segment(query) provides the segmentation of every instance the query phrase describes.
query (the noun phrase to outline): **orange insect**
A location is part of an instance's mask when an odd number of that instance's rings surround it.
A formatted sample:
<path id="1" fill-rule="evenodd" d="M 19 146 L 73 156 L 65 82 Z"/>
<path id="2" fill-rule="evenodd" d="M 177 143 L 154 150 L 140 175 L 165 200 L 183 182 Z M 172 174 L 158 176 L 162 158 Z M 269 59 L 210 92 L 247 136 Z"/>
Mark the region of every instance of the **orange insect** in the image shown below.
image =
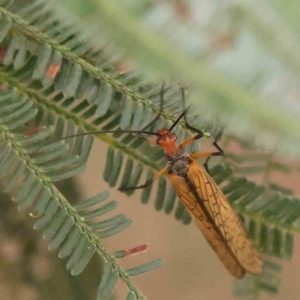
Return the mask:
<path id="1" fill-rule="evenodd" d="M 163 148 L 167 162 L 167 166 L 160 171 L 152 178 L 142 185 L 137 187 L 123 187 L 119 190 L 137 189 L 144 188 L 148 186 L 157 178 L 165 174 L 168 176 L 181 201 L 198 227 L 230 273 L 237 278 L 242 278 L 246 272 L 253 274 L 260 274 L 262 271 L 262 263 L 260 259 L 259 254 L 252 242 L 248 237 L 244 227 L 222 192 L 210 176 L 207 167 L 208 159 L 212 156 L 220 156 L 224 153 L 215 140 L 213 144 L 217 149 L 217 152 L 210 152 L 190 154 L 185 153 L 182 149 L 191 143 L 204 136 L 203 132 L 194 128 L 188 124 L 185 116 L 186 110 L 183 112 L 169 129 L 165 128 L 159 130 L 155 133 L 149 132 L 145 133 L 157 135 L 156 139 L 144 137 L 152 144 L 161 146 Z M 176 135 L 171 132 L 176 125 L 183 117 L 187 127 L 197 132 L 197 135 L 185 141 L 179 145 L 176 145 Z M 207 157 L 204 170 L 195 160 L 202 157 Z M 184 93 L 182 89 L 182 95 L 184 101 Z M 149 127 L 149 123 L 142 131 Z"/>
<path id="2" fill-rule="evenodd" d="M 260 274 L 262 271 L 262 263 L 260 259 L 259 254 L 252 242 L 248 237 L 245 229 L 239 218 L 230 205 L 221 190 L 210 176 L 207 165 L 209 159 L 213 156 L 220 156 L 224 154 L 222 149 L 218 146 L 216 138 L 213 144 L 218 151 L 216 152 L 210 152 L 190 154 L 184 152 L 183 148 L 204 136 L 203 132 L 189 125 L 186 119 L 186 110 L 181 114 L 170 128 L 164 128 L 156 132 L 146 131 L 159 117 L 163 108 L 163 88 L 162 86 L 161 97 L 161 105 L 159 113 L 148 125 L 139 131 L 102 131 L 92 132 L 68 136 L 63 139 L 84 135 L 107 133 L 137 133 L 139 137 L 147 139 L 151 144 L 162 146 L 167 160 L 167 166 L 160 171 L 152 178 L 142 185 L 135 187 L 121 187 L 120 190 L 141 189 L 146 187 L 153 183 L 154 180 L 163 175 L 167 174 L 181 201 L 198 227 L 202 232 L 208 242 L 231 274 L 237 278 L 242 278 L 246 272 L 253 274 Z M 176 146 L 176 135 L 171 132 L 172 130 L 183 117 L 186 125 L 198 134 Z M 207 156 L 204 168 L 197 164 L 196 159 Z M 140 134 L 146 134 L 155 135 L 156 139 L 146 137 Z M 184 93 L 182 89 L 183 104 L 184 102 Z"/>

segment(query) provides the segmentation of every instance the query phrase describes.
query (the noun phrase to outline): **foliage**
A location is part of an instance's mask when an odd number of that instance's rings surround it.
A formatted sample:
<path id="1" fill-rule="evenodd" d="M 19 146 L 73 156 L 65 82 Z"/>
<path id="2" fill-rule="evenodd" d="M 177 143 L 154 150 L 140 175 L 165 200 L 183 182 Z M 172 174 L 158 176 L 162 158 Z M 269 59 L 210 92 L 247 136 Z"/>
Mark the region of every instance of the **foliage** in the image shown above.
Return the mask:
<path id="1" fill-rule="evenodd" d="M 64 17 L 84 25 L 80 29 L 84 37 L 100 36 L 94 43 L 100 47 L 106 46 L 115 57 L 122 57 L 139 64 L 139 69 L 144 71 L 145 76 L 157 79 L 164 77 L 179 79 L 192 87 L 193 92 L 191 96 L 194 105 L 195 115 L 203 115 L 203 111 L 218 113 L 228 122 L 227 131 L 240 137 L 249 135 L 257 145 L 287 153 L 297 155 L 299 147 L 298 131 L 299 125 L 295 111 L 299 112 L 297 76 L 299 69 L 299 61 L 298 52 L 300 43 L 298 35 L 299 22 L 289 22 L 288 26 L 277 17 L 278 10 L 285 6 L 285 18 L 291 11 L 285 1 L 276 1 L 275 5 L 269 0 L 267 5 L 258 1 L 227 1 L 221 4 L 219 0 L 196 2 L 198 1 L 164 1 L 160 2 L 149 0 L 135 2 L 131 1 L 81 1 L 67 0 L 60 4 L 53 0 L 59 13 Z"/>
<path id="2" fill-rule="evenodd" d="M 108 252 L 102 242 L 103 238 L 114 235 L 130 226 L 131 220 L 122 215 L 98 221 L 95 217 L 104 216 L 116 207 L 116 201 L 101 204 L 109 198 L 109 192 L 102 192 L 91 198 L 74 205 L 57 189 L 54 183 L 74 176 L 84 170 L 92 144 L 92 138 L 80 136 L 75 139 L 59 140 L 64 136 L 90 131 L 125 129 L 138 130 L 154 118 L 159 111 L 160 95 L 160 84 L 149 82 L 136 70 L 128 70 L 121 55 L 116 56 L 109 45 L 101 47 L 91 39 L 87 40 L 73 23 L 69 23 L 45 2 L 41 0 L 32 1 L 24 6 L 22 1 L 2 0 L 0 10 L 1 15 L 0 24 L 0 173 L 5 193 L 9 194 L 20 210 L 31 210 L 33 216 L 40 216 L 33 228 L 43 230 L 43 237 L 50 239 L 49 249 L 59 249 L 59 258 L 70 256 L 66 266 L 74 276 L 80 274 L 95 252 L 105 260 L 105 266 L 98 292 L 98 299 L 109 299 L 119 278 L 129 287 L 128 299 L 144 299 L 143 295 L 133 283 L 130 277 L 161 266 L 161 259 L 124 271 L 116 260 L 127 255 L 127 251 Z M 293 250 L 293 233 L 299 231 L 300 201 L 293 196 L 291 191 L 269 180 L 270 173 L 274 170 L 281 172 L 289 171 L 289 167 L 282 163 L 277 163 L 272 154 L 238 155 L 229 151 L 224 164 L 215 165 L 211 170 L 212 175 L 234 207 L 244 220 L 251 237 L 266 256 L 291 259 Z M 293 139 L 298 131 L 298 122 L 292 119 L 285 123 L 289 115 L 287 111 L 265 114 L 268 106 L 259 106 L 254 110 L 247 110 L 252 94 L 244 88 L 253 76 L 237 88 L 218 75 L 210 87 L 211 75 L 205 67 L 197 69 L 201 77 L 193 77 L 199 64 L 191 67 L 191 73 L 185 73 L 192 61 L 182 60 L 177 66 L 172 51 L 170 61 L 161 67 L 173 71 L 182 67 L 181 77 L 187 75 L 186 81 L 192 83 L 201 81 L 199 87 L 206 87 L 202 94 L 206 107 L 213 107 L 208 114 L 205 109 L 199 118 L 198 112 L 190 111 L 187 117 L 193 125 L 213 135 L 218 133 L 223 120 L 215 119 L 213 112 L 223 109 L 229 114 L 241 100 L 238 112 L 242 114 L 242 118 L 233 114 L 234 134 L 224 136 L 225 145 L 235 141 L 249 151 L 252 137 L 241 136 L 239 129 L 249 129 L 245 114 L 252 120 L 259 120 L 258 124 L 268 121 L 271 138 L 275 135 L 278 125 L 282 126 L 279 136 L 287 140 L 290 152 L 296 151 L 297 141 Z M 111 187 L 119 186 L 136 185 L 146 170 L 148 179 L 165 164 L 163 154 L 159 148 L 155 149 L 140 139 L 130 134 L 94 134 L 109 145 L 104 178 Z M 156 210 L 162 210 L 167 214 L 174 212 L 175 218 L 187 224 L 192 220 L 176 197 L 165 178 L 161 178 L 158 183 L 158 189 L 154 204 Z M 173 123 L 178 113 L 182 111 L 182 99 L 177 85 L 167 81 L 164 97 L 164 110 L 158 122 L 152 126 L 151 131 Z M 265 272 L 254 286 L 250 291 L 256 294 L 263 289 L 276 291 L 276 286 L 268 280 Z M 174 131 L 180 141 L 190 137 L 193 133 L 181 121 Z M 255 184 L 244 177 L 250 173 L 264 173 L 263 185 Z M 123 23 L 125 33 L 132 27 L 110 17 L 110 22 L 121 23 L 111 27 L 116 34 Z M 143 191 L 141 201 L 146 204 L 150 201 L 152 186 Z M 165 58 L 167 49 L 161 49 L 154 57 L 155 65 Z M 135 15 L 149 10 L 146 0 Z M 110 12 L 110 5 L 99 2 L 104 8 L 104 14 Z M 147 49 L 143 52 L 137 43 L 137 53 L 154 54 Z M 200 144 L 196 144 L 186 151 L 198 151 Z M 245 13 L 245 6 L 234 7 Z M 256 143 L 265 136 L 262 131 Z M 262 80 L 254 87 L 257 92 Z M 252 9 L 249 16 L 258 15 Z M 131 31 L 133 37 L 138 37 L 136 31 Z M 276 143 L 266 143 L 268 147 Z M 134 191 L 126 191 L 129 196 Z M 126 168 L 121 172 L 122 164 Z"/>

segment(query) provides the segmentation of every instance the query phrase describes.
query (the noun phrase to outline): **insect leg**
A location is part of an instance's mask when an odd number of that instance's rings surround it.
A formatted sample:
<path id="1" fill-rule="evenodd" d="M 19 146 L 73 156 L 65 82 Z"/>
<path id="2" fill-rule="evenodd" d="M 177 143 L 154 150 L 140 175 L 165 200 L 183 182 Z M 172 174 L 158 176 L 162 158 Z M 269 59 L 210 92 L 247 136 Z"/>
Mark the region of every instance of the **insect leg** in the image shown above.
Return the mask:
<path id="1" fill-rule="evenodd" d="M 184 148 L 185 147 L 191 143 L 197 140 L 198 139 L 202 138 L 204 135 L 204 133 L 200 130 L 190 125 L 187 120 L 185 112 L 184 115 L 184 119 L 186 127 L 198 133 L 197 134 L 197 135 L 185 141 L 181 144 L 179 146 L 180 148 Z M 181 90 L 183 102 L 183 107 L 184 113 L 185 111 L 186 112 L 188 108 L 186 110 L 185 105 L 185 100 L 184 89 L 182 88 Z"/>
<path id="2" fill-rule="evenodd" d="M 203 157 L 207 157 L 206 162 L 205 160 L 204 166 L 207 172 L 210 173 L 208 167 L 208 162 L 212 156 L 223 156 L 224 154 L 224 152 L 220 147 L 216 141 L 215 140 L 213 144 L 217 149 L 219 151 L 214 152 L 210 152 L 198 153 L 191 154 L 191 158 L 196 159 Z"/>
<path id="3" fill-rule="evenodd" d="M 204 135 L 202 131 L 201 133 L 199 133 L 195 136 L 190 138 L 179 145 L 180 148 L 183 148 L 192 143 L 198 139 L 200 139 Z"/>
<path id="4" fill-rule="evenodd" d="M 218 140 L 219 142 L 223 134 L 225 126 L 222 127 L 220 131 L 216 134 L 215 134 L 213 146 L 218 150 L 218 152 L 213 152 L 215 153 L 211 156 L 223 156 L 224 154 L 224 152 L 218 144 Z M 208 166 L 208 163 L 211 157 L 210 155 L 206 160 L 204 164 L 204 166 L 207 172 L 210 174 Z"/>
<path id="5" fill-rule="evenodd" d="M 191 154 L 191 158 L 196 159 L 202 157 L 207 157 L 206 162 L 205 160 L 204 166 L 207 172 L 210 173 L 208 167 L 208 162 L 212 156 L 223 156 L 224 152 L 220 147 L 217 142 L 220 138 L 223 132 L 223 129 L 215 138 L 215 140 L 213 144 L 218 151 L 216 152 L 211 152 L 199 153 Z M 184 113 L 184 118 L 185 124 L 188 128 L 198 133 L 197 135 L 185 141 L 181 144 L 178 146 L 181 148 L 185 147 L 191 143 L 204 136 L 204 133 L 200 130 L 190 125 L 187 120 L 186 116 Z M 183 106 L 185 113 L 187 110 L 185 107 L 185 100 L 184 89 L 182 88 L 181 90 L 183 102 Z"/>
<path id="6" fill-rule="evenodd" d="M 166 173 L 167 171 L 167 167 L 164 168 L 155 174 L 153 177 L 148 180 L 142 185 L 134 187 L 120 187 L 119 190 L 121 191 L 137 189 L 142 189 L 147 187 L 152 184 L 154 180 L 155 180 Z"/>

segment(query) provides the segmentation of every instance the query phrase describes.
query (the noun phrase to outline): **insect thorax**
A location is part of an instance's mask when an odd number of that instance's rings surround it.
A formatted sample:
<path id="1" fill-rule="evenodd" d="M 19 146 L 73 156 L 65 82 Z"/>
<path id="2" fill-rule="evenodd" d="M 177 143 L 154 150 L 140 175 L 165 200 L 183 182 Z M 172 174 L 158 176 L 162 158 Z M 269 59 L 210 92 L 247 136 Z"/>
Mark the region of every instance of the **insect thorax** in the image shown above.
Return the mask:
<path id="1" fill-rule="evenodd" d="M 171 155 L 167 155 L 166 157 L 168 161 L 167 167 L 170 174 L 174 174 L 179 176 L 184 177 L 187 175 L 191 161 L 192 161 L 189 154 L 185 153 L 180 150 L 178 150 L 178 151 L 175 155 L 169 156 Z"/>

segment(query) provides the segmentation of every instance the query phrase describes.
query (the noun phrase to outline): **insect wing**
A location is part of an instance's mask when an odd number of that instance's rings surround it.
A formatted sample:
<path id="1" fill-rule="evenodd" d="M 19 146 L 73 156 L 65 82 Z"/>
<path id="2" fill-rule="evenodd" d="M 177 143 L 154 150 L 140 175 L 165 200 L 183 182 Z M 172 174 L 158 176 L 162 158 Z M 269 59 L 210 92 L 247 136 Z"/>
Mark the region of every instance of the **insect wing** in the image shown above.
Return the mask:
<path id="1" fill-rule="evenodd" d="M 184 177 L 181 177 L 174 174 L 168 174 L 169 178 L 181 201 L 189 212 L 192 218 L 198 227 L 204 235 L 206 239 L 217 254 L 225 266 L 234 277 L 238 278 L 242 278 L 246 272 L 244 270 L 235 258 L 230 250 L 227 245 L 221 238 L 219 233 L 215 229 L 213 225 L 209 220 L 209 219 L 202 209 L 191 190 L 186 181 Z"/>
<path id="2" fill-rule="evenodd" d="M 206 171 L 199 166 L 196 161 L 192 161 L 189 169 L 188 176 L 195 186 L 198 194 L 204 203 L 215 222 L 218 228 L 218 230 L 227 244 L 231 251 L 246 271 L 252 274 L 260 274 L 262 271 L 262 263 L 259 257 L 259 254 L 252 242 L 247 236 L 246 231 L 239 218 L 226 199 L 225 196 Z"/>

